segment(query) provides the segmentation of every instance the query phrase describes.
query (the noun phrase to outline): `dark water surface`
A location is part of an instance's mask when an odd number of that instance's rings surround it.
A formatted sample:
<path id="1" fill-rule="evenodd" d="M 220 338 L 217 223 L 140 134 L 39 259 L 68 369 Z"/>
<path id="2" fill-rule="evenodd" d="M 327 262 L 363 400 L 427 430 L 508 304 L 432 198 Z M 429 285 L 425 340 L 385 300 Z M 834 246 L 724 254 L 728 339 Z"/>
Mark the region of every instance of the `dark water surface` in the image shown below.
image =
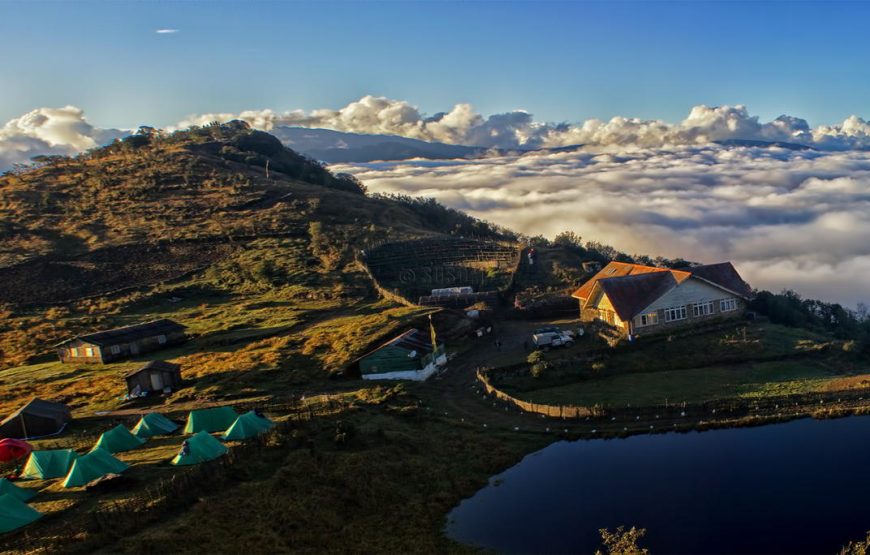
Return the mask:
<path id="1" fill-rule="evenodd" d="M 601 546 L 598 529 L 627 525 L 649 530 L 641 544 L 657 555 L 668 553 L 834 553 L 850 540 L 862 539 L 870 524 L 870 416 L 821 421 L 806 419 L 763 427 L 639 436 L 624 439 L 559 442 L 524 458 L 520 463 L 490 480 L 490 484 L 455 508 L 448 517 L 447 535 L 457 541 L 505 552 L 592 552 Z"/>

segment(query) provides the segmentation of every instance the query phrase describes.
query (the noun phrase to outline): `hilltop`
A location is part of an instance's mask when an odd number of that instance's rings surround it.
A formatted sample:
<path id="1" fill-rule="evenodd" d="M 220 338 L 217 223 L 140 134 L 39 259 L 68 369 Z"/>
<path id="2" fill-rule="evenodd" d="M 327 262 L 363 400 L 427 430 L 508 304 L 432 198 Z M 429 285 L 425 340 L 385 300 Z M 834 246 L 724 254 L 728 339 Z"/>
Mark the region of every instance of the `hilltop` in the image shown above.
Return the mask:
<path id="1" fill-rule="evenodd" d="M 111 145 L 72 157 L 41 157 L 29 168 L 8 172 L 0 178 L 0 307 L 6 317 L 0 325 L 0 366 L 22 363 L 48 351 L 48 347 L 67 335 L 149 313 L 140 305 L 162 291 L 184 289 L 161 297 L 208 298 L 230 295 L 233 303 L 257 290 L 285 301 L 323 299 L 337 304 L 377 297 L 356 258 L 368 244 L 417 238 L 461 235 L 511 240 L 513 236 L 488 224 L 433 203 L 407 198 L 389 198 L 366 195 L 364 186 L 350 175 L 335 175 L 319 163 L 284 147 L 279 140 L 240 121 L 164 134 L 148 127 Z M 191 277 L 183 286 L 167 287 L 168 283 Z M 137 316 L 131 316 L 130 303 L 136 298 Z"/>
<path id="2" fill-rule="evenodd" d="M 276 137 L 250 128 L 244 122 L 232 122 L 165 134 L 149 128 L 104 147 L 73 157 L 38 157 L 33 167 L 5 173 L 0 179 L 0 240 L 0 266 L 7 266 L 44 256 L 55 257 L 81 255 L 104 247 L 298 233 L 313 220 L 332 225 L 363 224 L 370 227 L 367 238 L 380 237 L 388 228 L 394 233 L 462 232 L 462 226 L 476 224 L 471 218 L 453 215 L 462 220 L 459 229 L 434 226 L 413 210 L 396 202 L 365 196 L 362 184 L 348 174 L 334 175 L 319 163 L 284 147 Z"/>

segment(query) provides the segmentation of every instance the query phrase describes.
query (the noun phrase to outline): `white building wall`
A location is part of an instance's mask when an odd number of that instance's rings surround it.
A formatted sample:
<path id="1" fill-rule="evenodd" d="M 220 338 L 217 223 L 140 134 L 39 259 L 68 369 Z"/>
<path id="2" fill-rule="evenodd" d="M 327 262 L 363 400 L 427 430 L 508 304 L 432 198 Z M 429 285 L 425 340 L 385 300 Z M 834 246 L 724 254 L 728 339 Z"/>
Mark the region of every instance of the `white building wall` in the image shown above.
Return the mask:
<path id="1" fill-rule="evenodd" d="M 438 362 L 442 362 L 441 365 L 431 362 L 424 368 L 420 370 L 399 371 L 373 374 L 365 374 L 361 376 L 365 380 L 401 380 L 424 381 L 436 373 L 438 369 L 446 363 L 446 357 L 439 357 Z"/>
<path id="2" fill-rule="evenodd" d="M 716 301 L 727 298 L 732 298 L 736 296 L 722 289 L 713 286 L 699 279 L 692 277 L 672 289 L 655 301 L 648 307 L 640 312 L 642 314 L 664 309 L 686 305 L 690 318 L 692 309 L 690 305 L 707 301 Z M 718 302 L 714 307 L 715 312 L 719 311 Z"/>

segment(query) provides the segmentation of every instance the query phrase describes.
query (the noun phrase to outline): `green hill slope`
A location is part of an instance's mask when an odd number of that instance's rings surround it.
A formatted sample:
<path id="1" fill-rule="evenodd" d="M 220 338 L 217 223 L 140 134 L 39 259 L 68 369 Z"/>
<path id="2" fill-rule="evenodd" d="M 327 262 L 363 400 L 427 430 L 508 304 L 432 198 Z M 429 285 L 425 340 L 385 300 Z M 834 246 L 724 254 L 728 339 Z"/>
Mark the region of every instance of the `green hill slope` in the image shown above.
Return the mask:
<path id="1" fill-rule="evenodd" d="M 208 366 L 197 386 L 202 389 L 231 366 L 235 372 L 276 368 L 292 359 L 305 371 L 334 371 L 371 342 L 399 327 L 404 320 L 392 316 L 417 314 L 421 311 L 382 303 L 357 258 L 366 245 L 426 237 L 471 234 L 503 240 L 511 238 L 485 223 L 431 202 L 365 195 L 364 187 L 351 176 L 334 175 L 318 163 L 285 148 L 276 138 L 237 122 L 164 134 L 145 128 L 138 134 L 74 158 L 43 157 L 31 168 L 0 176 L 0 356 L 0 368 L 30 363 L 48 364 L 46 372 L 16 371 L 0 378 L 15 394 L 2 399 L 11 405 L 25 395 L 60 391 L 85 407 L 97 398 L 109 399 L 121 389 L 119 374 L 126 365 L 93 370 L 93 380 L 83 379 L 90 371 L 69 376 L 69 388 L 57 380 L 50 346 L 73 334 L 160 317 L 177 318 L 190 327 L 195 340 L 178 353 L 161 354 Z M 312 321 L 318 329 L 307 341 L 299 337 Z M 245 388 L 238 384 L 216 388 L 219 395 Z M 268 380 L 249 374 L 264 387 Z M 332 322 L 351 336 L 335 332 Z"/>

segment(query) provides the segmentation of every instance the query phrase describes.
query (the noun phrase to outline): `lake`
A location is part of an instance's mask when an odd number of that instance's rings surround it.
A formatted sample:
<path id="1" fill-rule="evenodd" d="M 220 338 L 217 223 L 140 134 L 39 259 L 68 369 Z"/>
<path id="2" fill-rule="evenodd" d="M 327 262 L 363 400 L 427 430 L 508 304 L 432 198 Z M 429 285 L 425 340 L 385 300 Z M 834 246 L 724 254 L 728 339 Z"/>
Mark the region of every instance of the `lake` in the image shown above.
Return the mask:
<path id="1" fill-rule="evenodd" d="M 870 465 L 870 416 L 828 420 L 805 419 L 762 427 L 638 436 L 609 440 L 561 441 L 525 457 L 520 463 L 491 479 L 490 484 L 455 508 L 448 517 L 447 536 L 460 542 L 504 552 L 592 552 L 601 546 L 598 529 L 636 526 L 649 531 L 640 543 L 655 555 L 666 553 L 835 553 L 850 540 L 862 539 L 870 526 L 870 477 L 865 473 Z"/>

